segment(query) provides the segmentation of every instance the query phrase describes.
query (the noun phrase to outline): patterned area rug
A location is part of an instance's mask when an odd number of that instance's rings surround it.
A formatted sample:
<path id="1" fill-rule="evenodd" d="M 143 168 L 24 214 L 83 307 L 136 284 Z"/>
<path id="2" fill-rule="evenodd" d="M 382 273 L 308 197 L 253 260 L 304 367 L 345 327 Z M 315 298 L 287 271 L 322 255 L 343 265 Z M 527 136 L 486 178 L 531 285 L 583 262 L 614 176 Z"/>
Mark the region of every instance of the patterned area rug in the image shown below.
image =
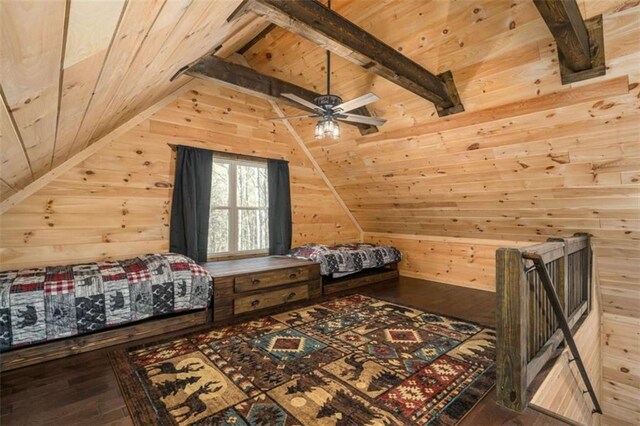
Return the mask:
<path id="1" fill-rule="evenodd" d="M 210 331 L 187 335 L 168 341 L 116 351 L 111 354 L 111 361 L 132 417 L 137 424 L 257 425 L 262 426 L 289 425 L 396 425 L 417 424 L 451 425 L 457 423 L 494 385 L 495 332 L 487 328 L 360 295 L 335 299 L 312 306 Z"/>

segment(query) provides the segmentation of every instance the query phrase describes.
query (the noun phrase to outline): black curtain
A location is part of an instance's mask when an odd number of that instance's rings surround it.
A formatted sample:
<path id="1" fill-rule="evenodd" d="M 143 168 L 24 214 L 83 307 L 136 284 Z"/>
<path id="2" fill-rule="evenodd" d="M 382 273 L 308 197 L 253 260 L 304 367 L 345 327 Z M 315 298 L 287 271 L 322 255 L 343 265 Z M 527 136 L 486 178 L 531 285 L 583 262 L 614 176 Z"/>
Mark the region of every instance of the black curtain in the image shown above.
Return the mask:
<path id="1" fill-rule="evenodd" d="M 292 234 L 292 224 L 291 203 L 289 173 L 288 161 L 268 159 L 268 188 L 269 204 L 268 209 L 269 231 L 269 255 L 280 255 L 287 254 L 291 248 Z"/>
<path id="2" fill-rule="evenodd" d="M 198 262 L 207 262 L 208 235 L 211 189 L 212 158 L 212 151 L 189 147 L 178 146 L 176 168 L 171 217 L 170 240 L 170 250 L 175 253 L 183 254 Z"/>

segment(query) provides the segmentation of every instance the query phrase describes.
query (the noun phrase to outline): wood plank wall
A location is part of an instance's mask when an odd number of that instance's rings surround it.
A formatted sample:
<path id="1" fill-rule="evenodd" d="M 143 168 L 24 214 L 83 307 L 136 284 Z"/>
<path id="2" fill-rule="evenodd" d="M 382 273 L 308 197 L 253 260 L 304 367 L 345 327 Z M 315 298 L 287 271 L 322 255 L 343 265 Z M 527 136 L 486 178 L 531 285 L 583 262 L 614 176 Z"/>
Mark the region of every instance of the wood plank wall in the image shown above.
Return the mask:
<path id="1" fill-rule="evenodd" d="M 174 175 L 174 154 L 168 143 L 181 144 L 262 157 L 287 159 L 290 163 L 294 231 L 294 244 L 313 242 L 332 243 L 359 240 L 359 233 L 322 179 L 284 126 L 264 120 L 276 115 L 267 102 L 227 89 L 199 83 L 194 88 L 112 143 L 106 146 L 19 204 L 0 216 L 0 261 L 2 270 L 27 267 L 66 264 L 102 259 L 125 258 L 150 252 L 167 251 L 172 187 Z"/>
<path id="2" fill-rule="evenodd" d="M 371 91 L 383 98 L 371 106 L 372 113 L 389 120 L 380 133 L 363 137 L 344 125 L 341 141 L 314 141 L 312 120 L 299 120 L 294 125 L 366 234 L 389 234 L 378 239 L 404 247 L 407 258 L 421 261 L 403 265 L 404 272 L 468 285 L 473 278 L 478 288 L 490 289 L 489 254 L 481 255 L 475 271 L 469 263 L 470 254 L 458 250 L 459 244 L 416 243 L 409 235 L 434 237 L 534 241 L 581 232 L 593 233 L 603 297 L 605 349 L 604 424 L 640 423 L 640 247 L 640 127 L 640 3 L 636 0 L 578 0 L 584 18 L 603 13 L 607 76 L 566 86 L 561 85 L 556 47 L 551 35 L 531 0 L 436 2 L 409 0 L 370 2 L 363 0 L 333 1 L 333 9 L 433 72 L 451 70 L 466 112 L 439 119 L 430 103 L 334 55 L 332 66 L 332 91 L 347 100 Z M 274 30 L 244 54 L 255 69 L 312 89 L 324 89 L 324 51 L 312 43 L 281 30 Z M 455 269 L 446 267 L 453 252 Z"/>
<path id="3" fill-rule="evenodd" d="M 506 246 L 513 247 L 522 247 L 533 244 L 529 242 L 507 241 L 422 235 L 381 233 L 364 233 L 364 241 L 377 244 L 393 245 L 401 250 L 403 258 L 399 265 L 400 275 L 495 292 L 495 255 L 496 249 Z"/>

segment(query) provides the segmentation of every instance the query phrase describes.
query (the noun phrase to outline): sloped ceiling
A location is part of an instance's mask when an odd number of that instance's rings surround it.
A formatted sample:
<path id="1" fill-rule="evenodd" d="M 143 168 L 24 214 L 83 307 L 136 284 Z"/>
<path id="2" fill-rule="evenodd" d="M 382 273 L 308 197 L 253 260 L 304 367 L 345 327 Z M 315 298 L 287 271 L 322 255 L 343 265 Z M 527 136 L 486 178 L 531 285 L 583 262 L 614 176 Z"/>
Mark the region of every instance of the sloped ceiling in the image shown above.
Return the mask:
<path id="1" fill-rule="evenodd" d="M 4 1 L 0 3 L 1 34 L 2 138 L 0 186 L 2 200 L 14 193 L 190 80 L 187 76 L 170 82 L 170 77 L 183 66 L 216 49 L 219 56 L 235 52 L 268 25 L 256 17 L 246 16 L 230 25 L 225 20 L 241 0 L 210 1 L 192 0 L 65 0 L 27 1 Z"/>
<path id="2" fill-rule="evenodd" d="M 377 2 L 346 0 L 334 2 L 336 11 L 436 74 L 451 69 L 466 112 L 439 119 L 431 103 L 335 55 L 332 67 L 332 91 L 347 100 L 371 91 L 383 98 L 369 107 L 373 114 L 390 120 L 375 134 L 363 136 L 344 125 L 341 141 L 313 140 L 313 120 L 297 120 L 293 123 L 314 156 L 365 231 L 513 239 L 537 239 L 589 229 L 599 236 L 611 236 L 603 219 L 591 210 L 603 205 L 602 196 L 628 212 L 623 217 L 635 219 L 636 170 L 637 144 L 638 94 L 637 39 L 638 2 L 579 2 L 586 17 L 605 12 L 605 34 L 608 75 L 568 86 L 561 85 L 554 40 L 531 1 L 428 1 L 412 0 Z M 254 69 L 309 88 L 322 90 L 324 83 L 324 51 L 313 43 L 278 28 L 244 54 Z M 604 137 L 615 126 L 617 141 Z M 564 207 L 570 204 L 577 211 L 567 212 Z M 287 108 L 288 115 L 300 112 Z M 638 238 L 634 229 L 629 237 Z"/>

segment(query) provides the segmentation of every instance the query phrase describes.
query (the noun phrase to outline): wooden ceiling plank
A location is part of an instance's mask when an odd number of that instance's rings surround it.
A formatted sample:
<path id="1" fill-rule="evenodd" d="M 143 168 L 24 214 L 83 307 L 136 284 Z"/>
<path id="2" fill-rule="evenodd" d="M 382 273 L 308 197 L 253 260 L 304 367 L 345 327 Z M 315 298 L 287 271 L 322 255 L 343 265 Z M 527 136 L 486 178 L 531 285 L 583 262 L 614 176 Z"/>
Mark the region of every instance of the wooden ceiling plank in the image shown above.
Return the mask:
<path id="1" fill-rule="evenodd" d="M 31 168 L 23 142 L 20 137 L 16 124 L 10 112 L 1 85 L 0 88 L 0 96 L 1 100 L 0 121 L 0 176 L 10 190 L 3 191 L 0 199 L 4 199 L 8 195 L 25 186 L 33 179 Z"/>
<path id="2" fill-rule="evenodd" d="M 604 75 L 606 71 L 604 52 L 603 28 L 602 15 L 596 16 L 586 21 L 582 17 L 576 0 L 534 0 L 534 3 L 554 37 L 557 47 L 563 85 L 573 82 Z"/>
<path id="3" fill-rule="evenodd" d="M 459 98 L 450 72 L 437 76 L 431 73 L 415 62 L 335 12 L 315 1 L 249 0 L 241 5 L 242 11 L 250 11 L 268 20 L 277 25 L 305 38 L 342 57 L 353 62 L 378 75 L 389 80 L 435 104 L 440 116 L 453 114 L 464 110 Z"/>
<path id="4" fill-rule="evenodd" d="M 128 1 L 121 20 L 116 30 L 114 41 L 108 53 L 99 77 L 93 90 L 92 95 L 84 114 L 77 133 L 67 155 L 68 159 L 86 146 L 95 128 L 105 117 L 105 110 L 110 101 L 117 95 L 117 91 L 120 81 L 127 71 L 146 35 L 154 23 L 164 4 L 164 0 L 144 0 L 142 1 Z"/>
<path id="5" fill-rule="evenodd" d="M 310 112 L 316 112 L 281 95 L 285 93 L 292 93 L 312 103 L 315 98 L 322 95 L 317 93 L 276 78 L 261 74 L 248 67 L 212 56 L 203 58 L 191 67 L 187 73 L 188 75 L 230 88 L 271 101 L 281 102 L 287 105 Z M 352 124 L 360 129 L 361 134 L 365 135 L 378 131 L 377 127 L 365 124 Z M 367 116 L 371 116 L 365 106 L 352 111 L 353 113 Z"/>
<path id="6" fill-rule="evenodd" d="M 61 99 L 55 147 L 51 168 L 55 167 L 66 159 L 68 155 L 85 113 L 98 79 L 103 69 L 106 57 L 114 41 L 116 30 L 122 17 L 124 9 L 125 0 L 120 0 L 105 2 L 88 2 L 80 0 L 73 0 L 71 4 L 65 52 Z"/>
<path id="7" fill-rule="evenodd" d="M 194 1 L 166 39 L 157 55 L 138 73 L 132 73 L 130 82 L 136 83 L 124 90 L 125 94 L 119 101 L 116 108 L 111 109 L 111 115 L 94 134 L 94 138 L 133 116 L 141 109 L 148 105 L 148 101 L 140 93 L 155 93 L 175 86 L 176 82 L 169 79 L 182 67 L 213 51 L 236 33 L 240 28 L 236 22 L 230 24 L 225 22 L 227 16 L 233 11 L 239 1 L 219 2 L 210 2 Z"/>
<path id="8" fill-rule="evenodd" d="M 62 52 L 67 5 L 65 0 L 53 0 L 44 2 L 14 1 L 4 1 L 0 3 L 2 59 L 1 64 L 2 83 L 8 105 L 16 124 L 27 153 L 35 178 L 49 170 L 54 145 L 57 119 Z"/>

